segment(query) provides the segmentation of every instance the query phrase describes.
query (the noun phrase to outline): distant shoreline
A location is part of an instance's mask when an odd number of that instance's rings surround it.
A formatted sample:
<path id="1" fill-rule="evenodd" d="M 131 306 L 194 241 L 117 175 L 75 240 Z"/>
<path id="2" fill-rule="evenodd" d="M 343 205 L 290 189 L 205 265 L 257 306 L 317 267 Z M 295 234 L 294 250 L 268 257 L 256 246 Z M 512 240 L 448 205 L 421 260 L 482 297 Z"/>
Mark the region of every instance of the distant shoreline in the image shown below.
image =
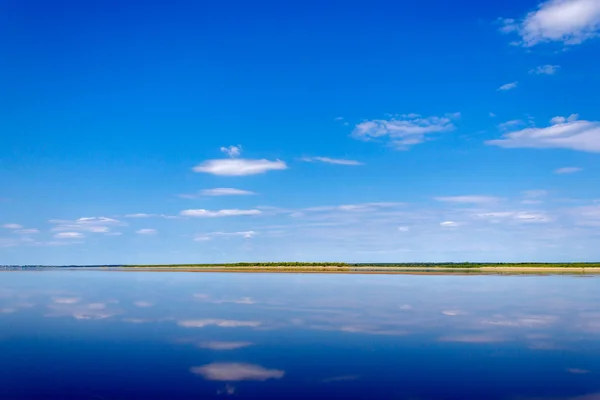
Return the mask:
<path id="1" fill-rule="evenodd" d="M 600 263 L 413 263 L 367 264 L 332 263 L 328 262 L 320 263 L 274 263 L 199 264 L 143 265 L 99 265 L 79 266 L 75 265 L 55 266 L 6 266 L 0 267 L 0 271 L 31 270 L 57 270 L 61 269 L 78 270 L 129 271 L 174 272 L 248 272 L 257 273 L 261 272 L 282 273 L 333 273 L 356 274 L 396 274 L 451 275 L 510 274 L 559 274 L 564 273 L 584 275 L 589 274 L 600 274 Z"/>
<path id="2" fill-rule="evenodd" d="M 600 264 L 593 264 L 584 267 L 579 264 L 545 264 L 537 266 L 521 265 L 491 265 L 467 267 L 462 265 L 452 266 L 445 265 L 435 266 L 409 266 L 395 265 L 391 266 L 371 265 L 352 266 L 310 265 L 287 266 L 283 265 L 246 265 L 242 266 L 232 265 L 208 265 L 204 266 L 184 265 L 174 265 L 170 266 L 154 265 L 124 266 L 109 269 L 113 270 L 132 271 L 180 272 L 243 272 L 308 273 L 334 273 L 357 274 L 404 274 L 443 275 L 452 274 L 456 275 L 495 274 L 517 273 L 521 274 L 556 273 L 600 274 Z"/>

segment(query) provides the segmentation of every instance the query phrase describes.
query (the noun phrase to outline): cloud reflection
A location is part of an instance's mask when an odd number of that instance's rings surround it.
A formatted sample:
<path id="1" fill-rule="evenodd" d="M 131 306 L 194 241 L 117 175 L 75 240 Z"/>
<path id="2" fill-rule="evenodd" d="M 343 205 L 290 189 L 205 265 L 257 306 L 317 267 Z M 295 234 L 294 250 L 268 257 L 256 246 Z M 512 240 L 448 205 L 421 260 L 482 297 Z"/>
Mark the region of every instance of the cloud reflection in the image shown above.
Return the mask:
<path id="1" fill-rule="evenodd" d="M 214 381 L 264 381 L 270 379 L 281 379 L 285 374 L 285 370 L 267 369 L 259 365 L 240 363 L 212 363 L 203 366 L 191 368 L 191 372 L 198 375 L 201 375 L 204 379 Z"/>
<path id="2" fill-rule="evenodd" d="M 441 313 L 447 316 L 455 316 L 464 315 L 465 313 L 464 311 L 460 310 L 443 310 Z"/>
<path id="3" fill-rule="evenodd" d="M 178 321 L 178 325 L 182 327 L 189 328 L 203 328 L 209 326 L 216 326 L 225 328 L 248 327 L 257 327 L 261 325 L 261 322 L 257 321 L 245 321 L 235 320 L 213 319 L 200 319 L 196 320 L 184 320 Z"/>
<path id="4" fill-rule="evenodd" d="M 108 304 L 99 302 L 86 304 L 80 304 L 80 298 L 63 298 L 57 303 L 55 298 L 54 303 L 47 306 L 50 312 L 45 315 L 47 317 L 60 317 L 69 316 L 78 320 L 98 320 L 110 318 L 120 313 L 120 311 L 112 310 L 107 310 Z"/>
<path id="5" fill-rule="evenodd" d="M 568 367 L 567 372 L 574 374 L 587 374 L 591 372 L 588 370 L 576 368 L 569 368 Z"/>
<path id="6" fill-rule="evenodd" d="M 143 308 L 145 308 L 154 306 L 154 303 L 146 301 L 135 301 L 133 304 L 138 307 Z"/>
<path id="7" fill-rule="evenodd" d="M 55 298 L 53 299 L 54 303 L 59 304 L 75 304 L 81 301 L 81 298 L 75 297 L 67 297 L 65 298 Z"/>
<path id="8" fill-rule="evenodd" d="M 247 347 L 254 344 L 250 342 L 238 342 L 216 341 L 210 341 L 208 342 L 202 342 L 197 345 L 200 348 L 215 350 L 233 350 L 242 348 Z"/>
<path id="9" fill-rule="evenodd" d="M 444 336 L 439 338 L 438 341 L 445 342 L 473 343 L 494 343 L 503 342 L 507 340 L 502 337 L 490 335 L 482 334 L 472 334 L 470 335 L 462 335 Z"/>

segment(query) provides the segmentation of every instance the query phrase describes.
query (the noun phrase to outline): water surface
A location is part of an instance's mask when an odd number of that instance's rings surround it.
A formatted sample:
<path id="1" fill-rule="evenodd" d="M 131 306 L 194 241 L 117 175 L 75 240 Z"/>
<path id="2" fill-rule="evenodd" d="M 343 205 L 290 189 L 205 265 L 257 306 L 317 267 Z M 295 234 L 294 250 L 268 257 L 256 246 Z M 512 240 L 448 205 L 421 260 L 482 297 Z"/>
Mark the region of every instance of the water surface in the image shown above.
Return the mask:
<path id="1" fill-rule="evenodd" d="M 112 272 L 68 270 L 0 272 L 0 399 L 207 399 L 216 398 L 263 399 L 318 398 L 365 399 L 600 399 L 600 277 L 564 276 L 461 276 L 361 275 Z"/>

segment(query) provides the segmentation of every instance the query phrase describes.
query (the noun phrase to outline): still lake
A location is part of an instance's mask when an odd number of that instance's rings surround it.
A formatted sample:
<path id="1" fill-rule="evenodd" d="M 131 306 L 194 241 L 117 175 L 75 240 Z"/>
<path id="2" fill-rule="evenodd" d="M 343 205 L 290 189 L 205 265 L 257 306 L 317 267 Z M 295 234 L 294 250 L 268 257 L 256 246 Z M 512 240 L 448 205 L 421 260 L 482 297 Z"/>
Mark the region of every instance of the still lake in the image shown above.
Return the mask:
<path id="1" fill-rule="evenodd" d="M 252 399 L 559 399 L 600 400 L 600 277 L 570 276 L 452 276 L 156 272 L 115 272 L 76 270 L 0 272 L 0 399 L 218 399 L 227 398 Z"/>

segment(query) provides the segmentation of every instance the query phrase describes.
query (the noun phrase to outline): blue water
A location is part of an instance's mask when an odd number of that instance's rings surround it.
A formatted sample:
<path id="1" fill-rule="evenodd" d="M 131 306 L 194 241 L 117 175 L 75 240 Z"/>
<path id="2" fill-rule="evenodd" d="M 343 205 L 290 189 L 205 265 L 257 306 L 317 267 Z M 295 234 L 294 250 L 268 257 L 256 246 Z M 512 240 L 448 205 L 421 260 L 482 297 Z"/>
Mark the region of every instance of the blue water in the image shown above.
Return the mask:
<path id="1" fill-rule="evenodd" d="M 324 399 L 600 399 L 600 277 L 550 276 L 437 276 L 391 275 L 261 274 L 72 271 L 0 271 L 0 399 Z"/>

